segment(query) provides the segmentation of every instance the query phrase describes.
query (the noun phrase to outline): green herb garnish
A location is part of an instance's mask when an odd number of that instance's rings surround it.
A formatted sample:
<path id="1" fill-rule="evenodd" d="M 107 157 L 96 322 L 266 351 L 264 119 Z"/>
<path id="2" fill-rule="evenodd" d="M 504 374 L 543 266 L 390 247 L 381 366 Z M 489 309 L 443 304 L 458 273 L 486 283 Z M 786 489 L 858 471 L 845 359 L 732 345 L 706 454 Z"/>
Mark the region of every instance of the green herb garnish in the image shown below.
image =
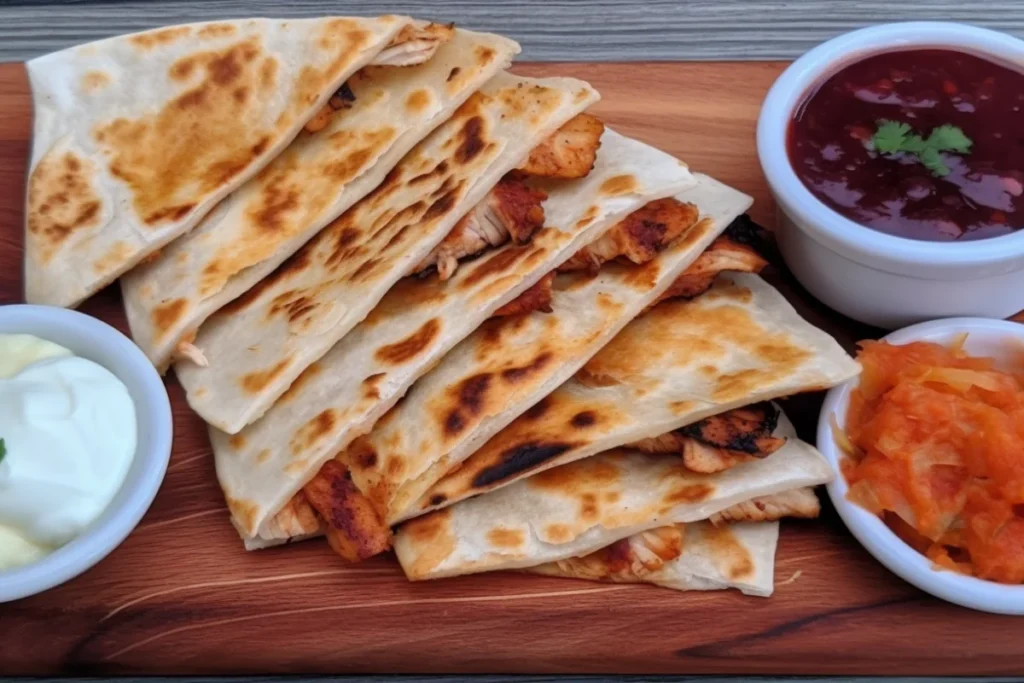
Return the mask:
<path id="1" fill-rule="evenodd" d="M 0 462 L 2 462 L 5 457 L 7 453 L 5 443 L 3 438 L 0 438 Z"/>
<path id="2" fill-rule="evenodd" d="M 959 127 L 947 124 L 934 128 L 926 140 L 912 131 L 910 124 L 888 120 L 879 120 L 877 129 L 872 138 L 872 143 L 875 149 L 884 154 L 904 153 L 916 156 L 921 164 L 939 178 L 949 174 L 950 170 L 943 161 L 940 152 L 953 152 L 963 154 L 969 153 L 973 143 Z"/>

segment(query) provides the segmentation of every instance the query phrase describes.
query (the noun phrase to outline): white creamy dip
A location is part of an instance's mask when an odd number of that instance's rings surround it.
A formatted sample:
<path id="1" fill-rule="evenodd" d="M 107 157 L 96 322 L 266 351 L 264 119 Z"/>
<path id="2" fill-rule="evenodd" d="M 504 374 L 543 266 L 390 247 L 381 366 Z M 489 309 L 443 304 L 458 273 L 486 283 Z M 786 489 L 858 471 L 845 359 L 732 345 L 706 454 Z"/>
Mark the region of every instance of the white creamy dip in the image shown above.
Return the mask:
<path id="1" fill-rule="evenodd" d="M 0 452 L 5 453 L 0 461 L 0 571 L 37 560 L 75 538 L 105 510 L 123 484 L 135 453 L 137 439 L 135 406 L 124 384 L 108 370 L 51 342 L 29 335 L 0 334 Z"/>

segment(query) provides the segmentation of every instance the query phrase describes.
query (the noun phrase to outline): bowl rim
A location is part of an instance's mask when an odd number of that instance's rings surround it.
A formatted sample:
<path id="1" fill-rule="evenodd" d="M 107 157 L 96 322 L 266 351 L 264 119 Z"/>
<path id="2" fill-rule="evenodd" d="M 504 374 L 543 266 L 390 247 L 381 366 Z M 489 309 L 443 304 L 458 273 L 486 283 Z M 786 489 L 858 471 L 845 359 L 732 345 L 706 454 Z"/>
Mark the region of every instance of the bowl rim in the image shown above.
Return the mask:
<path id="1" fill-rule="evenodd" d="M 840 427 L 845 426 L 845 415 L 850 393 L 860 380 L 856 377 L 828 391 L 820 413 L 816 436 L 818 448 L 834 468 L 836 475 L 826 488 L 834 506 L 847 527 L 866 550 L 891 571 L 909 583 L 943 600 L 979 611 L 1012 615 L 1024 615 L 1024 586 L 1006 585 L 934 568 L 929 560 L 906 544 L 877 517 L 846 498 L 848 486 L 839 466 L 840 450 L 833 437 L 830 420 L 834 414 Z M 984 332 L 1024 341 L 1024 324 L 996 319 L 962 317 L 936 320 L 912 325 L 893 332 L 881 339 L 897 344 L 954 336 L 958 334 Z"/>
<path id="2" fill-rule="evenodd" d="M 897 271 L 903 266 L 1008 265 L 1024 255 L 1024 230 L 1008 235 L 963 242 L 932 242 L 899 237 L 868 228 L 837 213 L 812 194 L 795 173 L 789 160 L 786 141 L 791 113 L 809 89 L 828 75 L 871 54 L 927 47 L 967 52 L 1024 72 L 1024 41 L 1004 33 L 967 24 L 923 21 L 881 24 L 843 34 L 815 47 L 793 62 L 772 85 L 763 103 L 757 124 L 756 145 L 763 172 L 781 209 L 795 217 L 800 224 L 813 230 L 813 237 L 835 250 L 861 263 L 867 257 L 871 262 L 865 264 Z"/>
<path id="3" fill-rule="evenodd" d="M 136 527 L 152 503 L 163 481 L 169 461 L 173 437 L 173 422 L 170 401 L 162 379 L 146 356 L 129 338 L 112 326 L 96 318 L 77 311 L 55 307 L 27 304 L 0 305 L 0 319 L 13 319 L 25 325 L 61 327 L 66 336 L 89 340 L 94 345 L 112 348 L 122 360 L 117 371 L 134 375 L 144 388 L 146 400 L 135 405 L 136 414 L 145 414 L 150 426 L 150 439 L 137 444 L 132 467 L 140 460 L 143 466 L 133 486 L 119 504 L 112 502 L 95 522 L 73 540 L 37 561 L 0 572 L 0 603 L 28 597 L 58 586 L 85 572 L 110 554 Z"/>

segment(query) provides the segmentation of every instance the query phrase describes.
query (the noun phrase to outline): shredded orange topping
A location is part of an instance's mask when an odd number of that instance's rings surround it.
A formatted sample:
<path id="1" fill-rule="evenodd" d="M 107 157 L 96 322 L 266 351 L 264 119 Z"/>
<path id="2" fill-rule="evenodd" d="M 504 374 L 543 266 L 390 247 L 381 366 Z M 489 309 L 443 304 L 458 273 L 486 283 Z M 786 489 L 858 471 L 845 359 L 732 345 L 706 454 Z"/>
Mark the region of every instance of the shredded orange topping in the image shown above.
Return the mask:
<path id="1" fill-rule="evenodd" d="M 971 357 L 964 352 L 962 338 L 950 348 L 922 342 L 898 346 L 882 342 L 862 342 L 858 358 L 863 368 L 859 387 L 852 392 L 845 428 L 846 438 L 837 441 L 847 452 L 841 467 L 850 487 L 848 498 L 883 518 L 905 540 L 942 567 L 1001 583 L 1024 584 L 1024 350 L 1016 367 L 1000 370 L 992 358 Z"/>

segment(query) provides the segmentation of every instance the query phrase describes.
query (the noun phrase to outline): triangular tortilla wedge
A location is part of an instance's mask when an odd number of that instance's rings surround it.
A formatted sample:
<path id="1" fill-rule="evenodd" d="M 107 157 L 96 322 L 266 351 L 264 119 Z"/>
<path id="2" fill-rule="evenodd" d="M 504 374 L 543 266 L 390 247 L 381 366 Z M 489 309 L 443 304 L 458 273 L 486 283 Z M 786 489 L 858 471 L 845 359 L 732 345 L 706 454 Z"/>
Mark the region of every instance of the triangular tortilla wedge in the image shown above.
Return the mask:
<path id="1" fill-rule="evenodd" d="M 585 556 L 565 559 L 526 569 L 528 573 L 614 583 L 649 583 L 680 591 L 737 589 L 746 595 L 769 597 L 774 590 L 774 562 L 779 532 L 779 522 L 742 523 L 720 526 L 703 521 L 657 528 L 636 534 Z"/>
<path id="2" fill-rule="evenodd" d="M 727 410 L 791 394 L 828 388 L 855 376 L 861 368 L 829 335 L 805 322 L 781 294 L 757 275 L 742 273 L 721 274 L 713 289 L 692 300 L 666 300 L 634 320 L 567 382 L 495 436 L 418 500 L 417 514 L 501 487 L 549 468 L 643 439 L 657 436 Z"/>
<path id="3" fill-rule="evenodd" d="M 233 436 L 211 429 L 218 476 L 243 536 L 253 536 L 319 469 L 326 460 L 338 454 L 355 437 L 367 432 L 416 380 L 493 313 L 621 219 L 648 202 L 678 193 L 697 182 L 694 177 L 676 158 L 606 128 L 593 170 L 581 180 L 544 182 L 548 197 L 543 203 L 546 227 L 524 245 L 507 244 L 461 266 L 451 279 L 443 282 L 437 276 L 404 278 L 389 291 L 368 317 L 298 378 L 289 391 L 263 417 Z"/>
<path id="4" fill-rule="evenodd" d="M 307 367 L 328 351 L 369 313 L 391 286 L 408 273 L 503 176 L 518 165 L 538 143 L 598 99 L 598 95 L 587 83 L 571 78 L 532 79 L 500 73 L 470 98 L 456 113 L 402 159 L 381 186 L 342 215 L 257 286 L 210 318 L 200 330 L 195 345 L 207 356 L 208 368 L 182 361 L 174 366 L 192 407 L 210 424 L 232 434 L 262 416 Z"/>
<path id="5" fill-rule="evenodd" d="M 217 310 L 255 285 L 326 225 L 379 185 L 400 159 L 498 71 L 506 67 L 519 49 L 516 43 L 496 35 L 456 30 L 451 40 L 442 45 L 428 62 L 415 66 L 367 66 L 346 81 L 351 107 L 336 112 L 324 128 L 313 133 L 304 131 L 259 174 L 228 197 L 191 232 L 167 246 L 156 261 L 138 267 L 122 279 L 122 290 L 133 338 L 158 368 L 165 369 L 176 347 Z"/>
<path id="6" fill-rule="evenodd" d="M 816 449 L 796 438 L 795 430 L 783 414 L 774 434 L 787 437 L 786 445 L 768 457 L 736 466 L 719 474 L 703 475 L 688 471 L 678 456 L 650 455 L 626 449 L 616 449 L 546 471 L 503 488 L 406 522 L 399 528 L 394 540 L 395 552 L 408 578 L 415 581 L 487 571 L 524 568 L 585 555 L 636 533 L 666 525 L 703 520 L 739 502 L 800 487 L 818 485 L 831 480 L 833 473 L 828 463 Z"/>
<path id="7" fill-rule="evenodd" d="M 25 271 L 26 300 L 31 303 L 74 306 L 198 223 L 216 203 L 255 174 L 278 154 L 346 79 L 373 59 L 411 19 L 386 15 L 380 18 L 252 19 L 173 26 L 99 41 L 37 58 L 27 63 L 35 113 L 32 158 L 27 193 Z"/>
<path id="8" fill-rule="evenodd" d="M 445 473 L 466 459 L 492 436 L 568 378 L 667 287 L 733 219 L 748 208 L 752 199 L 706 176 L 697 175 L 698 185 L 675 196 L 678 200 L 696 205 L 701 219 L 652 261 L 640 266 L 608 263 L 594 276 L 578 271 L 556 277 L 552 313 L 535 312 L 527 315 L 490 320 L 446 355 L 438 366 L 414 385 L 402 402 L 384 416 L 371 433 L 354 441 L 342 458 L 350 467 L 355 484 L 372 499 L 391 524 L 418 514 L 413 504 Z"/>

